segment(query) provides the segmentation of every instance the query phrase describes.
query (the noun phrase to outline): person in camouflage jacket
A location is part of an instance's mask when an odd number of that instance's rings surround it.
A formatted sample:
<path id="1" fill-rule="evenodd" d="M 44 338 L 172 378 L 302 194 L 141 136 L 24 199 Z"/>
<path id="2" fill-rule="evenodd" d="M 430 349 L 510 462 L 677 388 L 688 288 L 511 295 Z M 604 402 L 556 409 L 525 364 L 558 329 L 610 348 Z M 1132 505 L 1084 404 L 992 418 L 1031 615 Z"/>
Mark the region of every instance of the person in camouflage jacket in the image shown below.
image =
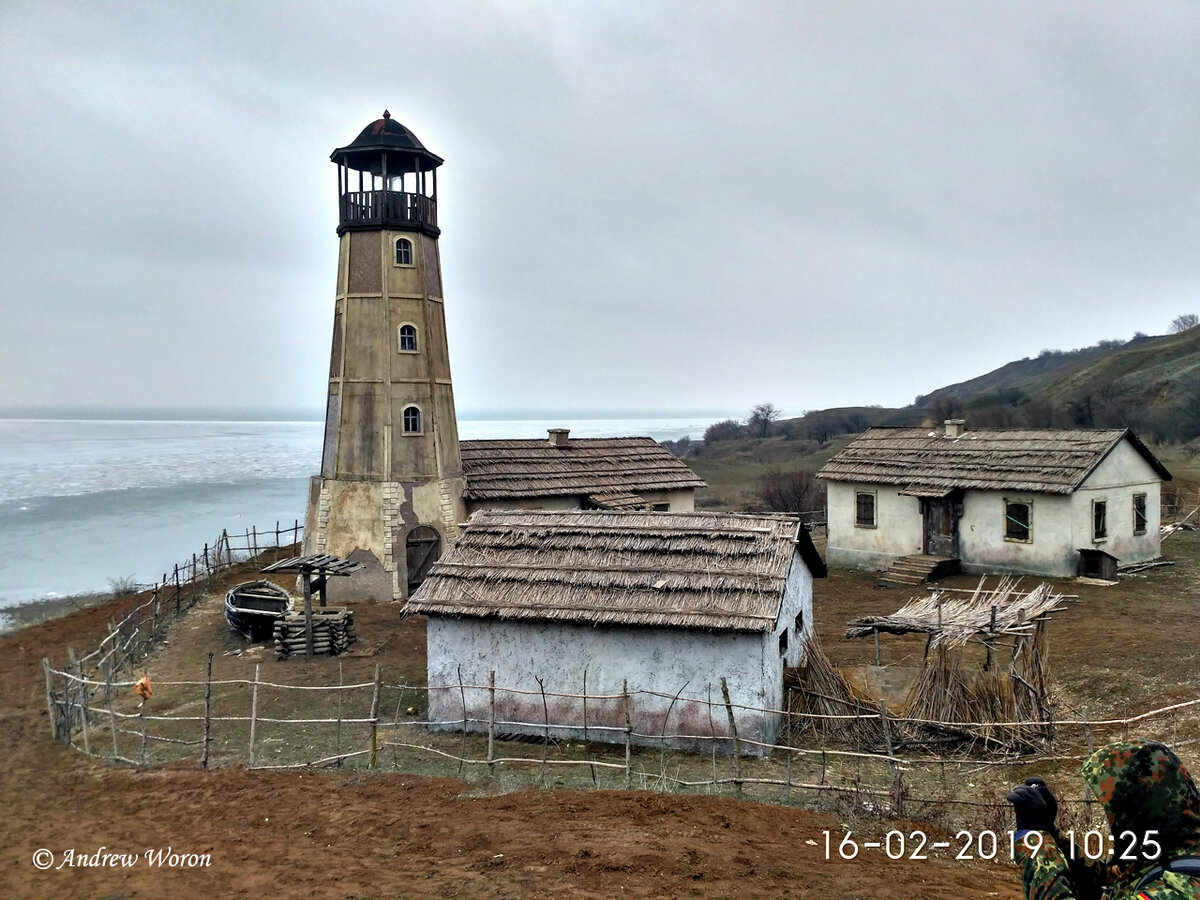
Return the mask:
<path id="1" fill-rule="evenodd" d="M 1043 780 L 1032 778 L 1007 796 L 1016 811 L 1018 832 L 1017 855 L 1023 869 L 1022 878 L 1026 900 L 1137 900 L 1200 900 L 1200 791 L 1177 756 L 1162 743 L 1137 741 L 1112 744 L 1094 753 L 1083 765 L 1083 778 L 1104 807 L 1117 850 L 1112 860 L 1095 862 L 1084 859 L 1077 843 L 1075 859 L 1068 859 L 1070 844 L 1059 835 L 1054 825 L 1057 802 Z M 1026 847 L 1020 835 L 1027 831 L 1041 831 L 1043 840 L 1036 854 Z"/>

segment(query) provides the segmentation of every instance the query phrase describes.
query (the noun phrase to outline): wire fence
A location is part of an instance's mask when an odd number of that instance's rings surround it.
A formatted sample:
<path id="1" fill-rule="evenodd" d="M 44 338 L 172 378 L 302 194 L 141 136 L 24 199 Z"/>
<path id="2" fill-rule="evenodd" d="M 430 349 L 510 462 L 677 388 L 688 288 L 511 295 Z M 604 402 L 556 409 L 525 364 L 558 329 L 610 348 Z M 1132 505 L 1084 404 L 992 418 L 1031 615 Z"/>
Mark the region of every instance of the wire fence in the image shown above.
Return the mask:
<path id="1" fill-rule="evenodd" d="M 650 790 L 734 795 L 767 802 L 789 803 L 821 797 L 838 810 L 963 825 L 964 817 L 981 826 L 1003 828 L 1010 814 L 1003 793 L 1033 767 L 1071 774 L 1094 748 L 1131 736 L 1164 740 L 1186 758 L 1194 745 L 1200 697 L 1120 719 L 1080 717 L 1040 722 L 1057 736 L 1040 755 L 1004 756 L 959 752 L 905 754 L 893 746 L 874 751 L 825 745 L 817 738 L 824 719 L 876 719 L 870 715 L 830 716 L 732 703 L 725 678 L 688 697 L 622 686 L 618 692 L 547 691 L 542 682 L 524 687 L 498 686 L 493 672 L 487 684 L 422 685 L 387 682 L 379 665 L 370 681 L 344 683 L 340 661 L 337 684 L 287 684 L 263 679 L 256 665 L 253 679 L 213 679 L 211 653 L 203 680 L 155 682 L 153 698 L 139 704 L 130 680 L 88 678 L 74 668 L 47 669 L 49 707 L 57 736 L 85 754 L 139 767 L 169 763 L 273 769 L 348 768 L 458 777 L 504 790 L 540 786 Z M 1064 822 L 1097 825 L 1101 810 L 1092 797 L 1061 796 Z M 956 724 L 896 716 L 892 721 L 935 730 Z M 755 738 L 745 723 L 768 724 Z M 540 717 L 512 713 L 540 707 Z"/>

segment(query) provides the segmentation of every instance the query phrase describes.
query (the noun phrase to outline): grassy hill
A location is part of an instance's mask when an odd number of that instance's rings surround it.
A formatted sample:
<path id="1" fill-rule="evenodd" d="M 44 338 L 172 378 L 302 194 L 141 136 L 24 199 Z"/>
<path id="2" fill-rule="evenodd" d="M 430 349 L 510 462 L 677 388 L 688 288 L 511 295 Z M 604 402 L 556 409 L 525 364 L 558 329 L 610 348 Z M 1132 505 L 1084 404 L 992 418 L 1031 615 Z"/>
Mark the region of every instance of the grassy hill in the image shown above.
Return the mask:
<path id="1" fill-rule="evenodd" d="M 815 471 L 853 436 L 872 426 L 918 425 L 950 418 L 966 418 L 969 427 L 1025 426 L 1036 427 L 1130 427 L 1159 448 L 1169 447 L 1165 455 L 1188 473 L 1200 439 L 1200 326 L 1178 334 L 1155 337 L 1138 336 L 1128 342 L 1104 341 L 1095 346 L 1069 351 L 1044 351 L 1036 357 L 1014 361 L 973 379 L 941 387 L 903 408 L 868 406 L 813 410 L 800 417 L 772 422 L 731 420 L 711 426 L 703 441 L 675 448 L 711 486 L 697 498 L 700 506 L 751 507 L 762 504 L 758 488 L 763 479 L 798 470 Z M 806 495 L 799 501 L 812 509 L 821 502 L 817 495 Z"/>

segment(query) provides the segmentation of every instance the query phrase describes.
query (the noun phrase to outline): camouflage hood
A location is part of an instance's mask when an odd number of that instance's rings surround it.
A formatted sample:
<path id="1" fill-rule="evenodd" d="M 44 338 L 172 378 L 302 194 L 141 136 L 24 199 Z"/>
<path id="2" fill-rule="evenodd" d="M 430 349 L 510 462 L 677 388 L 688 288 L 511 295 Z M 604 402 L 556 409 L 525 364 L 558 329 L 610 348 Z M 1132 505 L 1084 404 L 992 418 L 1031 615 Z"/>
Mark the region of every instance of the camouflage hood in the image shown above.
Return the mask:
<path id="1" fill-rule="evenodd" d="M 1180 759 L 1164 744 L 1146 741 L 1132 741 L 1112 744 L 1096 752 L 1083 764 L 1083 777 L 1105 808 L 1111 830 L 1114 836 L 1129 830 L 1140 836 L 1149 830 L 1156 830 L 1168 855 L 1180 851 L 1200 853 L 1200 792 Z"/>

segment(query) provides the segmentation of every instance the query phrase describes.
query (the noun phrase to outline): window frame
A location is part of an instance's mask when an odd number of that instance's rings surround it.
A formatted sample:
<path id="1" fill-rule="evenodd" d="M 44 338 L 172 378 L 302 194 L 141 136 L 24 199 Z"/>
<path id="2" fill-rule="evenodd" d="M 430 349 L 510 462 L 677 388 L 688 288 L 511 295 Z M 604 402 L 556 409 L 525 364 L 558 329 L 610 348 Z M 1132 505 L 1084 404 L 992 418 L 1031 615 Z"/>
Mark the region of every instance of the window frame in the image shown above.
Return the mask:
<path id="1" fill-rule="evenodd" d="M 1029 544 L 1033 543 L 1033 500 L 1029 498 L 1013 498 L 1003 497 L 1004 510 L 1002 519 L 1003 527 L 1003 540 L 1007 542 Z M 1024 525 L 1010 515 L 1010 507 L 1019 505 L 1024 506 L 1027 514 Z M 1014 524 L 1025 529 L 1025 537 L 1010 534 L 1009 527 Z"/>
<path id="2" fill-rule="evenodd" d="M 1091 530 L 1093 543 L 1101 543 L 1107 541 L 1109 531 L 1107 513 L 1107 498 L 1091 500 Z M 1097 515 L 1098 511 L 1103 519 L 1098 523 Z M 1103 526 L 1098 528 L 1098 524 Z"/>
<path id="3" fill-rule="evenodd" d="M 415 245 L 412 239 L 404 236 L 399 236 L 394 239 L 393 244 L 392 264 L 396 267 L 401 267 L 410 268 L 415 267 Z M 407 262 L 401 261 L 400 257 L 401 253 L 401 242 L 407 244 Z"/>
<path id="4" fill-rule="evenodd" d="M 408 403 L 403 407 L 402 414 L 402 434 L 405 436 L 418 436 L 423 434 L 423 412 L 418 404 L 414 403 Z M 416 417 L 416 430 L 410 430 L 408 426 L 408 415 L 410 411 L 415 411 Z"/>
<path id="5" fill-rule="evenodd" d="M 861 490 L 855 489 L 854 518 L 854 528 L 868 528 L 873 529 L 878 528 L 878 490 Z M 871 511 L 870 521 L 864 521 L 860 515 L 860 500 L 865 497 L 870 497 Z"/>
<path id="6" fill-rule="evenodd" d="M 399 353 L 419 354 L 420 350 L 419 329 L 415 323 L 407 322 L 403 322 L 397 328 L 397 345 Z M 404 328 L 412 328 L 412 337 L 413 347 L 410 349 L 404 347 Z"/>
<path id="7" fill-rule="evenodd" d="M 1146 535 L 1148 528 L 1148 497 L 1147 493 L 1141 492 L 1132 495 L 1133 535 L 1137 536 Z"/>

